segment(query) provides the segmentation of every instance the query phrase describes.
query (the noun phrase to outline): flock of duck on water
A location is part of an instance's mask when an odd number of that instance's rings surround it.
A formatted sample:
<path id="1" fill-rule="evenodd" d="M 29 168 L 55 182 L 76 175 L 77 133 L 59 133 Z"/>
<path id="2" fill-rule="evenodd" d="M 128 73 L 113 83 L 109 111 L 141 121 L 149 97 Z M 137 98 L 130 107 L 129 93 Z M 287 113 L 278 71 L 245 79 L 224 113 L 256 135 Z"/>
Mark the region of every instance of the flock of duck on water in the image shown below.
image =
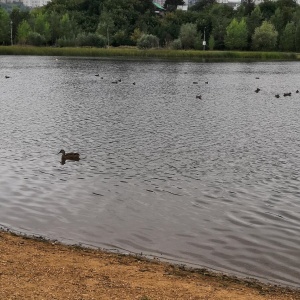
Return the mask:
<path id="1" fill-rule="evenodd" d="M 79 161 L 80 159 L 80 154 L 78 153 L 72 152 L 66 153 L 65 150 L 62 149 L 58 154 L 62 154 L 61 160 L 61 164 L 66 164 L 64 163 L 68 160 L 75 161 Z M 286 92 L 288 93 L 283 93 L 284 98 L 285 97 L 287 96 L 291 96 L 292 93 L 290 92 Z M 119 79 L 115 81 L 112 81 L 113 84 L 116 84 L 122 81 Z M 261 90 L 262 89 L 258 88 L 254 91 L 258 94 Z M 202 96 L 200 95 L 196 95 L 196 99 L 202 99 Z M 277 98 L 281 98 L 279 94 L 275 94 L 276 99 Z M 5 78 L 7 79 L 11 77 L 6 75 Z M 198 82 L 193 82 L 193 84 L 198 84 Z M 299 93 L 299 89 L 298 91 L 297 89 L 295 93 Z M 205 84 L 208 84 L 208 81 L 205 81 Z M 94 75 L 97 76 L 101 76 L 98 74 Z M 256 79 L 259 79 L 259 77 L 256 77 Z M 133 85 L 135 85 L 135 82 L 133 82 Z M 100 78 L 103 79 L 103 77 Z"/>
<path id="2" fill-rule="evenodd" d="M 293 94 L 290 92 L 285 92 L 287 93 L 283 93 L 284 98 L 285 97 L 290 96 Z M 259 88 L 258 88 L 254 91 L 257 93 L 258 93 L 262 90 Z M 276 99 L 277 98 L 280 98 L 280 94 L 275 94 Z M 296 90 L 295 93 L 299 93 L 299 90 Z M 259 77 L 256 77 L 256 79 L 259 79 Z"/>

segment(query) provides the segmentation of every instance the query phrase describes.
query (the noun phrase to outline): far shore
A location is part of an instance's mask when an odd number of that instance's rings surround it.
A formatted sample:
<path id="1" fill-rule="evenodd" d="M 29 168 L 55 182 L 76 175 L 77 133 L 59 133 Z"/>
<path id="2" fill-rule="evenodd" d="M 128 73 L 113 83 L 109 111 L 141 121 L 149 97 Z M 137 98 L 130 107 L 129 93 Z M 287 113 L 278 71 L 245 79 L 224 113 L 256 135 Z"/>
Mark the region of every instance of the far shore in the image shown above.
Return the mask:
<path id="1" fill-rule="evenodd" d="M 76 246 L 64 245 L 55 241 L 50 241 L 40 238 L 23 236 L 6 231 L 2 228 L 0 232 L 0 280 L 1 284 L 0 299 L 73 299 L 92 299 L 153 300 L 186 299 L 198 300 L 202 299 L 209 300 L 272 300 L 285 300 L 300 299 L 300 289 L 262 283 L 255 280 L 247 280 L 203 269 L 199 270 L 191 269 L 157 260 L 150 260 L 142 256 L 118 254 Z"/>
<path id="2" fill-rule="evenodd" d="M 184 61 L 185 60 L 192 61 L 213 62 L 246 61 L 244 62 L 261 61 L 300 61 L 300 55 L 296 53 L 276 52 L 243 51 L 232 51 L 188 50 L 173 50 L 160 48 L 156 49 L 141 50 L 134 47 L 120 47 L 98 48 L 86 47 L 82 48 L 78 47 L 66 47 L 62 48 L 56 47 L 44 47 L 22 46 L 15 45 L 17 46 L 0 46 L 0 55 L 22 55 L 45 56 L 56 56 L 99 57 L 110 57 L 150 59 L 163 59 Z"/>

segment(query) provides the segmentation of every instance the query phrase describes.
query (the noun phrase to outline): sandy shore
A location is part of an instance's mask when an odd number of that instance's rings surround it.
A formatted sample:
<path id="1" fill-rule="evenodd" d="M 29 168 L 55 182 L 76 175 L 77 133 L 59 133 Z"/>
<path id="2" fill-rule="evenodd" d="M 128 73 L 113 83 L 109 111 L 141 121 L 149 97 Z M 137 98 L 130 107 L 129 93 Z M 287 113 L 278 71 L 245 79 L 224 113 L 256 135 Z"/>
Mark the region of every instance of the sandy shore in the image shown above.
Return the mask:
<path id="1" fill-rule="evenodd" d="M 300 291 L 276 286 L 266 285 L 256 282 L 249 282 L 219 274 L 214 274 L 204 270 L 196 272 L 166 263 L 146 259 L 136 256 L 129 256 L 95 250 L 63 245 L 52 242 L 19 236 L 0 230 L 0 299 L 6 300 L 13 299 L 70 299 L 74 300 L 78 299 L 118 299 L 122 300 L 129 299 L 147 300 L 162 299 L 182 299 L 229 300 L 296 299 L 300 299 Z"/>

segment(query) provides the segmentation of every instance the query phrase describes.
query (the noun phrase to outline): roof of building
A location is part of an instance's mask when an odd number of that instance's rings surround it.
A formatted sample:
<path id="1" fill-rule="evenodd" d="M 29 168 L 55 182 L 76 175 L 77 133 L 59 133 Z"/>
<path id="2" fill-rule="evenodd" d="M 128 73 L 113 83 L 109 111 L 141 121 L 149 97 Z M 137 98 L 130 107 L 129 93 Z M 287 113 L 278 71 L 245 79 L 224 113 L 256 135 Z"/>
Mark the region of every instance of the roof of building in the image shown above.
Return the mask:
<path id="1" fill-rule="evenodd" d="M 157 8 L 161 10 L 165 10 L 161 5 L 153 1 L 153 3 Z"/>

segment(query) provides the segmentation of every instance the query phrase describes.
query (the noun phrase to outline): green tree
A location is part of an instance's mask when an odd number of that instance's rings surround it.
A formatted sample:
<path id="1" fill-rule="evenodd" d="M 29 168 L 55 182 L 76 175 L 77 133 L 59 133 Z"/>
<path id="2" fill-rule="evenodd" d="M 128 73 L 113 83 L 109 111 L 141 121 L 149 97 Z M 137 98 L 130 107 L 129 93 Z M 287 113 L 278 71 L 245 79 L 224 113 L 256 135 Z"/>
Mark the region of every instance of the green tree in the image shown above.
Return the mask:
<path id="1" fill-rule="evenodd" d="M 111 37 L 115 29 L 115 26 L 113 17 L 106 9 L 104 10 L 103 10 L 100 16 L 99 25 L 98 23 L 97 33 L 101 35 L 106 36 L 107 44 L 108 48 L 110 45 L 111 41 Z"/>
<path id="2" fill-rule="evenodd" d="M 215 41 L 213 35 L 211 35 L 209 39 L 208 44 L 209 50 L 214 50 L 215 46 Z"/>
<path id="3" fill-rule="evenodd" d="M 4 9 L 0 7 L 0 44 L 2 45 L 6 45 L 10 44 L 11 23 L 9 16 L 9 15 Z"/>
<path id="4" fill-rule="evenodd" d="M 241 50 L 246 48 L 247 46 L 247 39 L 248 37 L 247 26 L 244 18 L 239 22 L 234 18 L 228 26 L 227 25 L 225 40 L 224 40 L 226 48 L 233 50 L 234 49 L 239 49 Z"/>
<path id="5" fill-rule="evenodd" d="M 159 46 L 159 41 L 158 37 L 155 36 L 150 34 L 145 34 L 138 40 L 137 44 L 138 48 L 143 49 L 158 48 Z"/>
<path id="6" fill-rule="evenodd" d="M 164 4 L 164 8 L 168 11 L 175 11 L 178 5 L 184 5 L 184 1 L 182 0 L 166 0 Z"/>
<path id="7" fill-rule="evenodd" d="M 27 43 L 28 39 L 29 36 L 32 31 L 30 26 L 28 22 L 29 21 L 23 20 L 18 27 L 17 33 L 18 43 L 23 45 Z"/>
<path id="8" fill-rule="evenodd" d="M 38 33 L 39 34 L 43 37 L 44 37 L 45 42 L 50 42 L 51 40 L 51 33 L 50 24 L 47 20 L 47 16 L 40 11 L 38 11 L 33 17 L 34 22 L 33 25 L 34 32 Z"/>
<path id="9" fill-rule="evenodd" d="M 276 1 L 270 0 L 264 0 L 264 1 L 260 3 L 257 7 L 259 7 L 260 10 L 263 18 L 263 20 L 270 20 L 270 19 L 275 13 L 277 6 Z"/>
<path id="10" fill-rule="evenodd" d="M 17 37 L 18 32 L 18 28 L 20 24 L 23 20 L 25 20 L 29 21 L 30 17 L 29 11 L 23 11 L 19 9 L 21 8 L 16 7 L 15 6 L 10 14 L 10 18 L 13 23 L 12 24 L 12 29 L 13 41 L 15 41 Z"/>
<path id="11" fill-rule="evenodd" d="M 197 28 L 196 24 L 188 23 L 184 24 L 183 24 L 180 29 L 179 37 L 181 41 L 182 45 L 183 48 L 186 49 L 194 48 L 195 41 L 197 37 Z"/>
<path id="12" fill-rule="evenodd" d="M 261 25 L 263 21 L 263 17 L 260 8 L 260 7 L 258 4 L 252 12 L 250 16 L 248 16 L 246 20 L 248 31 L 248 49 L 252 42 L 252 37 L 256 28 L 260 26 L 262 26 Z"/>
<path id="13" fill-rule="evenodd" d="M 280 44 L 279 46 L 281 50 L 286 51 L 294 51 L 296 50 L 296 46 L 295 42 L 296 38 L 296 27 L 294 22 L 291 22 L 287 24 L 280 38 Z"/>
<path id="14" fill-rule="evenodd" d="M 268 21 L 264 21 L 260 27 L 256 28 L 252 38 L 252 46 L 254 50 L 271 51 L 276 49 L 276 45 L 277 41 L 278 33 L 275 29 L 274 25 Z"/>
<path id="15" fill-rule="evenodd" d="M 209 14 L 211 25 L 210 25 L 212 29 L 210 34 L 212 34 L 215 42 L 215 49 L 217 50 L 221 50 L 225 49 L 225 45 L 224 41 L 226 34 L 226 29 L 232 20 L 234 16 L 234 13 L 233 8 L 223 4 L 216 4 L 211 7 Z"/>
<path id="16" fill-rule="evenodd" d="M 61 18 L 59 24 L 59 28 L 60 36 L 61 38 L 70 39 L 75 37 L 77 32 L 76 30 L 76 26 L 77 27 L 75 23 L 70 17 L 68 13 L 65 13 Z"/>
<path id="17" fill-rule="evenodd" d="M 298 22 L 296 23 L 295 38 L 295 50 L 299 52 L 300 50 L 300 22 Z"/>

